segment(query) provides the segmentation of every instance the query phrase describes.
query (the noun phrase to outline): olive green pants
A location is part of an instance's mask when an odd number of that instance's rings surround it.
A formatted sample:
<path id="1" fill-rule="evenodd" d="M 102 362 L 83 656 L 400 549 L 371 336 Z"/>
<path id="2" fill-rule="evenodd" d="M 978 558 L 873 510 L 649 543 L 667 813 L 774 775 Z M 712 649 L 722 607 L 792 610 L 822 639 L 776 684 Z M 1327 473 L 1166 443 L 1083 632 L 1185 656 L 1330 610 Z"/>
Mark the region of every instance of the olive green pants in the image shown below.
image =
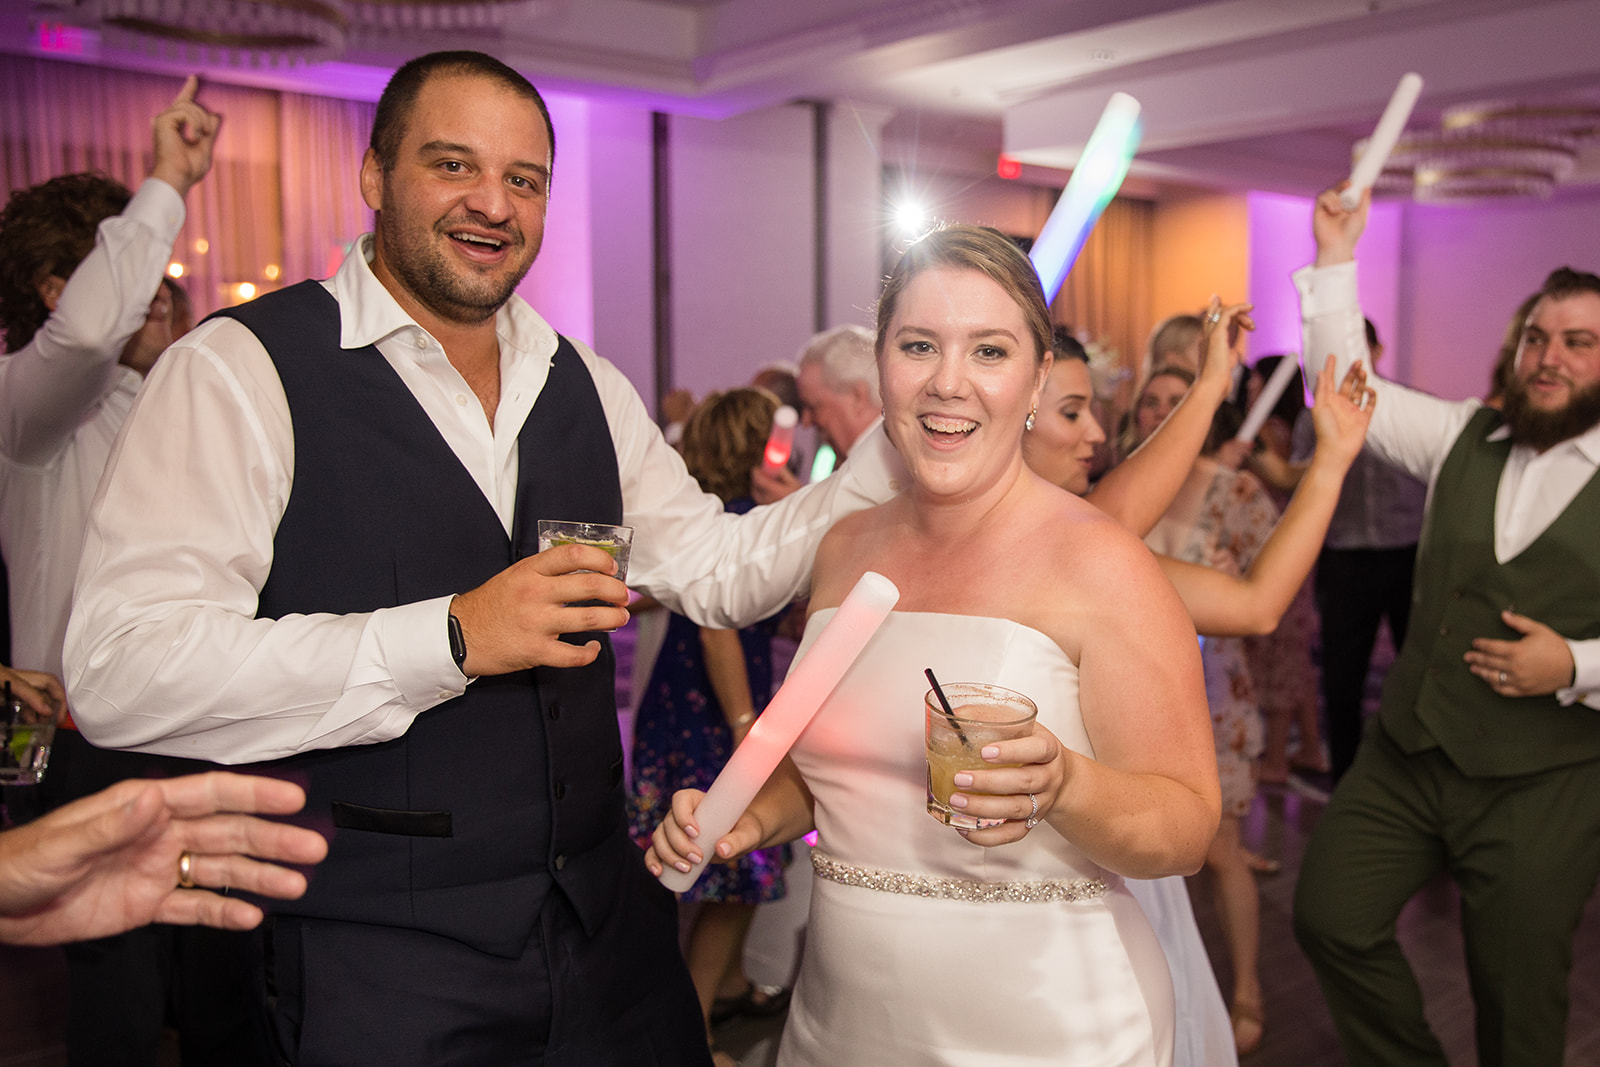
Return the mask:
<path id="1" fill-rule="evenodd" d="M 1459 888 L 1470 983 L 1477 1011 L 1476 1034 L 1480 1067 L 1561 1067 L 1565 1040 L 1572 936 L 1600 874 L 1600 767 L 1592 762 L 1511 778 L 1467 778 L 1437 749 L 1406 756 L 1374 720 L 1312 837 L 1300 871 L 1295 900 L 1295 934 L 1317 974 L 1350 1064 L 1448 1065 L 1424 1015 L 1421 991 L 1396 939 L 1396 921 L 1405 902 L 1443 869 Z"/>

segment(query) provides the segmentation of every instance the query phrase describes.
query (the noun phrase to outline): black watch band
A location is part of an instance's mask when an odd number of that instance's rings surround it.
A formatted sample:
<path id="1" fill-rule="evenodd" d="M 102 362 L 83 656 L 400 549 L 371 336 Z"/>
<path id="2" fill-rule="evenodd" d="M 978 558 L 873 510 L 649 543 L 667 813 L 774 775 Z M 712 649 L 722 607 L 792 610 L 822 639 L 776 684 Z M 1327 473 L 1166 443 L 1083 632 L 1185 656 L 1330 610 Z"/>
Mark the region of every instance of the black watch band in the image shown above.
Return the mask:
<path id="1" fill-rule="evenodd" d="M 453 613 L 448 616 L 447 628 L 450 650 L 456 666 L 464 672 L 464 665 L 467 654 L 466 646 L 462 629 L 457 617 Z"/>

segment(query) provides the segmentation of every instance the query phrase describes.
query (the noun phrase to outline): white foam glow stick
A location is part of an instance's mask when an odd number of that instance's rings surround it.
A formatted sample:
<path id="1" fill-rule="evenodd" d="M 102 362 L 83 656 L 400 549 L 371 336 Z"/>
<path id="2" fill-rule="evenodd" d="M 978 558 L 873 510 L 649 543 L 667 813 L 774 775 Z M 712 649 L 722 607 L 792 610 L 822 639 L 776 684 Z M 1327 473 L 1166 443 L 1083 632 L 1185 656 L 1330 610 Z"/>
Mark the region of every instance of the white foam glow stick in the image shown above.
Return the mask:
<path id="1" fill-rule="evenodd" d="M 695 812 L 699 835 L 697 842 L 708 859 L 717 841 L 728 833 L 900 599 L 897 587 L 881 574 L 869 571 L 861 577 L 740 743 Z M 705 861 L 685 873 L 666 866 L 659 880 L 673 892 L 683 892 L 695 884 L 705 865 Z"/>
<path id="2" fill-rule="evenodd" d="M 1281 358 L 1271 377 L 1265 382 L 1256 401 L 1246 416 L 1236 436 L 1236 440 L 1249 444 L 1253 442 L 1291 380 L 1300 371 L 1297 357 L 1287 355 Z"/>
<path id="3" fill-rule="evenodd" d="M 1347 187 L 1341 194 L 1341 203 L 1347 211 L 1354 210 L 1360 201 L 1361 194 L 1375 183 L 1404 129 L 1423 86 L 1423 79 L 1413 71 L 1402 76 L 1372 135 L 1362 156 L 1352 169 Z"/>
<path id="4" fill-rule="evenodd" d="M 1028 254 L 1043 286 L 1047 302 L 1053 301 L 1101 213 L 1120 187 L 1142 136 L 1139 101 L 1124 92 L 1112 93 L 1061 195 Z"/>

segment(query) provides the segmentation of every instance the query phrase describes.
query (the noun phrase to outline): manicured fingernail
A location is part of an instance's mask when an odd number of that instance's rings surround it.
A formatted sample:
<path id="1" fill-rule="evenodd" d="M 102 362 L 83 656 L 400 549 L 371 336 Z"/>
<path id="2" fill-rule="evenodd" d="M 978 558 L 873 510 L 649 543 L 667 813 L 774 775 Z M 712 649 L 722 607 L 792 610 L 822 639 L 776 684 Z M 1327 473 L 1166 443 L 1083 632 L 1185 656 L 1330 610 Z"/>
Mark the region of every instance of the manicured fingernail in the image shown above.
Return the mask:
<path id="1" fill-rule="evenodd" d="M 965 809 L 968 805 L 968 799 L 963 794 L 955 793 L 950 796 L 949 803 L 951 807 L 960 808 Z"/>
<path id="2" fill-rule="evenodd" d="M 691 863 L 679 860 L 674 865 L 676 869 L 683 873 L 688 873 L 691 869 Z"/>
<path id="3" fill-rule="evenodd" d="M 973 783 L 973 778 L 970 773 L 960 772 L 953 775 L 953 784 L 958 787 L 970 787 Z"/>
<path id="4" fill-rule="evenodd" d="M 987 760 L 992 760 L 998 758 L 1000 754 L 998 747 L 993 745 L 985 746 L 981 751 L 982 757 Z"/>
<path id="5" fill-rule="evenodd" d="M 698 828 L 692 825 L 689 825 L 684 827 L 685 834 L 692 839 L 697 839 L 699 834 Z"/>
<path id="6" fill-rule="evenodd" d="M 693 851 L 688 854 L 688 859 L 692 864 L 697 865 L 703 862 L 703 855 Z"/>
<path id="7" fill-rule="evenodd" d="M 730 857 L 733 851 L 731 846 L 726 842 L 720 842 L 717 847 L 718 854 L 724 858 Z"/>

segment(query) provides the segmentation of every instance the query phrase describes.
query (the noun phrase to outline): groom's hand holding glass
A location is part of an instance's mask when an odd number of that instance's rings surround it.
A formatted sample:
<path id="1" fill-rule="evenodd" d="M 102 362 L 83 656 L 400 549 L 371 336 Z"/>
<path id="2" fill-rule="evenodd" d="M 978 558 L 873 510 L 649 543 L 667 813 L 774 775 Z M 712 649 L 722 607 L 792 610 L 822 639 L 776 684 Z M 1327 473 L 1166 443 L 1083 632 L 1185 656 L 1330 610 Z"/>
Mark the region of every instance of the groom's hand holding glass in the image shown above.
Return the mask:
<path id="1" fill-rule="evenodd" d="M 617 630 L 627 623 L 628 590 L 615 576 L 618 562 L 606 549 L 586 544 L 566 543 L 524 558 L 471 591 L 455 596 L 449 612 L 458 620 L 466 652 L 461 671 L 468 677 L 503 674 L 538 666 L 575 667 L 592 663 L 600 651 L 598 640 L 576 645 L 560 640 L 563 634 Z"/>

